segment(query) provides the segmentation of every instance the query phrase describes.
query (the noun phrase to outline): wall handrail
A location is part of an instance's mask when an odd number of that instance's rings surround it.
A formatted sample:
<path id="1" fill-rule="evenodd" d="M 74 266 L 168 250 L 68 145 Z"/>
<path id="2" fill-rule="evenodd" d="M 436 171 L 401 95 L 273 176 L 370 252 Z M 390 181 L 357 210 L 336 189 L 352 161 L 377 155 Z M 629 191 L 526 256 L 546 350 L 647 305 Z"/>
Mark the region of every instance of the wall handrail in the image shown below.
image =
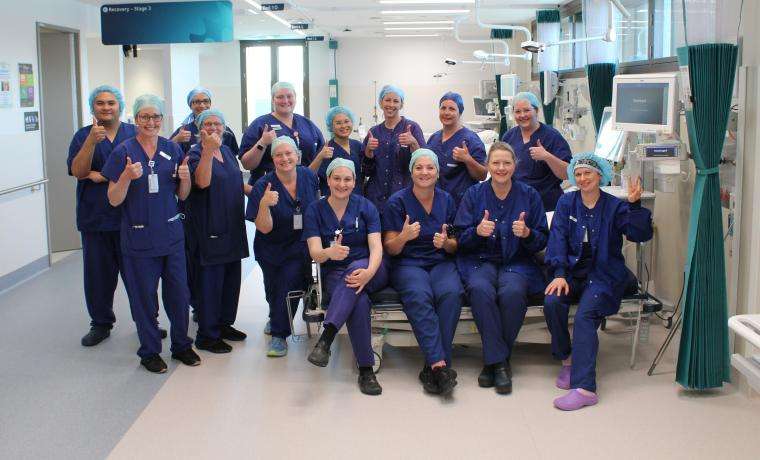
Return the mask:
<path id="1" fill-rule="evenodd" d="M 8 194 L 22 190 L 42 185 L 48 183 L 50 179 L 44 178 L 39 180 L 29 183 L 13 187 L 6 189 L 0 191 L 0 196 Z"/>

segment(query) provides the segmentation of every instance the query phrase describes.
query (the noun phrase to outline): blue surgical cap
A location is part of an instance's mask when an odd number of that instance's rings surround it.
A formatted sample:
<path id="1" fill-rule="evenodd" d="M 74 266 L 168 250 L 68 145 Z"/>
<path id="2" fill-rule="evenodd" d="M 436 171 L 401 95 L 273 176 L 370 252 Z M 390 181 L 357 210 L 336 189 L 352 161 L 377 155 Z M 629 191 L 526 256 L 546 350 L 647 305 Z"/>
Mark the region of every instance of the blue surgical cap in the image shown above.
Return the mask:
<path id="1" fill-rule="evenodd" d="M 333 120 L 335 116 L 339 114 L 343 114 L 347 116 L 354 124 L 356 120 L 352 111 L 346 107 L 342 106 L 335 106 L 328 111 L 326 115 L 325 121 L 328 132 L 333 133 L 332 126 Z"/>
<path id="2" fill-rule="evenodd" d="M 288 136 L 279 136 L 272 141 L 270 151 L 273 156 L 276 149 L 281 145 L 286 144 L 292 146 L 295 152 L 301 157 L 301 152 L 295 142 L 294 139 Z"/>
<path id="3" fill-rule="evenodd" d="M 569 182 L 574 186 L 577 186 L 574 175 L 575 169 L 586 168 L 591 169 L 599 173 L 601 177 L 600 186 L 608 185 L 612 181 L 613 175 L 612 165 L 606 160 L 590 152 L 574 155 L 567 168 L 568 178 Z"/>
<path id="4" fill-rule="evenodd" d="M 513 98 L 512 102 L 512 106 L 515 107 L 517 102 L 521 100 L 525 100 L 538 111 L 541 104 L 540 103 L 537 97 L 534 93 L 523 91 L 525 92 L 520 92 L 516 94 Z"/>
<path id="5" fill-rule="evenodd" d="M 329 164 L 326 170 L 326 177 L 330 177 L 332 172 L 336 169 L 340 167 L 345 167 L 349 169 L 352 173 L 355 179 L 356 175 L 355 166 L 353 161 L 343 158 L 338 157 L 332 160 Z"/>
<path id="6" fill-rule="evenodd" d="M 439 165 L 438 158 L 435 152 L 426 148 L 418 148 L 411 156 L 409 169 L 411 173 L 415 164 L 420 158 L 425 157 L 429 157 L 435 165 L 436 170 L 440 171 Z"/>
<path id="7" fill-rule="evenodd" d="M 226 126 L 225 118 L 221 112 L 217 110 L 211 109 L 207 109 L 200 113 L 195 119 L 196 126 L 200 129 L 202 128 L 204 120 L 209 117 L 213 116 L 218 117 L 221 123 Z"/>
<path id="8" fill-rule="evenodd" d="M 271 91 L 271 95 L 274 97 L 275 93 L 279 90 L 283 89 L 287 89 L 291 91 L 295 94 L 296 94 L 296 92 L 295 88 L 291 83 L 287 82 L 279 81 L 281 82 L 276 82 L 272 87 Z"/>
<path id="9" fill-rule="evenodd" d="M 91 112 L 94 115 L 95 110 L 94 107 L 95 100 L 98 95 L 104 92 L 108 92 L 113 94 L 119 105 L 119 114 L 123 113 L 125 107 L 125 103 L 122 94 L 120 90 L 112 86 L 108 85 L 102 85 L 97 87 L 90 93 L 88 101 L 90 106 Z"/>
<path id="10" fill-rule="evenodd" d="M 210 91 L 206 88 L 202 87 L 198 87 L 194 88 L 188 93 L 187 98 L 187 105 L 191 107 L 192 106 L 191 102 L 194 97 L 199 94 L 205 94 L 208 98 L 210 100 L 212 99 L 212 95 Z"/>
<path id="11" fill-rule="evenodd" d="M 400 99 L 403 104 L 405 96 L 403 89 L 402 90 L 396 86 L 392 85 L 386 85 L 381 88 L 378 99 L 381 102 L 386 95 L 390 93 L 396 94 Z"/>
<path id="12" fill-rule="evenodd" d="M 452 101 L 457 105 L 460 116 L 464 110 L 464 105 L 462 97 L 460 94 L 453 92 L 448 92 L 443 95 L 439 101 L 439 107 L 446 100 Z"/>
<path id="13" fill-rule="evenodd" d="M 143 109 L 147 107 L 152 107 L 156 109 L 160 114 L 164 115 L 164 104 L 162 100 L 157 96 L 150 94 L 145 94 L 138 97 L 135 101 L 133 105 L 133 115 L 136 117 L 139 112 Z"/>

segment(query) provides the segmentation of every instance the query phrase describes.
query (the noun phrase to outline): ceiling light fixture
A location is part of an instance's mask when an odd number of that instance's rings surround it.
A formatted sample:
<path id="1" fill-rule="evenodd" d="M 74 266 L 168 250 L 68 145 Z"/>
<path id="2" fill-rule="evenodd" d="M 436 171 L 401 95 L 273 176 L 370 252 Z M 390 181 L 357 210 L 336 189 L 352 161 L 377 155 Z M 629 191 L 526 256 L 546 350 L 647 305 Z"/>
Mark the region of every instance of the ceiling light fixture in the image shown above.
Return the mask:
<path id="1" fill-rule="evenodd" d="M 386 26 L 389 25 L 413 25 L 436 24 L 454 24 L 454 20 L 436 20 L 432 21 L 388 21 L 382 23 Z"/>
<path id="2" fill-rule="evenodd" d="M 438 34 L 385 34 L 384 37 L 389 38 L 411 37 L 437 37 L 440 35 Z"/>
<path id="3" fill-rule="evenodd" d="M 262 9 L 260 4 L 257 2 L 253 0 L 245 0 L 246 2 L 254 7 L 258 10 L 260 10 Z"/>
<path id="4" fill-rule="evenodd" d="M 453 27 L 387 27 L 383 29 L 386 31 L 394 31 L 415 30 L 453 30 Z"/>
<path id="5" fill-rule="evenodd" d="M 248 8 L 246 11 L 254 15 L 258 15 L 260 13 L 254 10 L 255 9 Z"/>
<path id="6" fill-rule="evenodd" d="M 466 14 L 471 11 L 467 9 L 432 9 L 430 10 L 385 10 L 381 11 L 381 14 L 392 15 L 417 14 Z"/>

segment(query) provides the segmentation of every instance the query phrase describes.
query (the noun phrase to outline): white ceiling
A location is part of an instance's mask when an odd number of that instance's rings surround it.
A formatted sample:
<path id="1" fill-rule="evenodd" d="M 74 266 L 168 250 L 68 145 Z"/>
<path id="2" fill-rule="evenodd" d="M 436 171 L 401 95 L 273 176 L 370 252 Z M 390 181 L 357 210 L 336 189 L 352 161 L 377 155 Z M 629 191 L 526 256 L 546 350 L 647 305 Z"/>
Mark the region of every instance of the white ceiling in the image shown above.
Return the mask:
<path id="1" fill-rule="evenodd" d="M 488 32 L 475 25 L 475 7 L 474 3 L 416 4 L 380 4 L 378 0 L 345 0 L 338 2 L 331 0 L 300 0 L 291 2 L 279 0 L 287 4 L 285 11 L 272 13 L 289 22 L 312 21 L 313 29 L 306 33 L 336 37 L 383 37 L 385 33 L 407 33 L 412 34 L 435 33 L 445 36 L 452 36 L 452 31 L 443 30 L 427 31 L 423 30 L 393 31 L 385 32 L 383 27 L 411 27 L 406 25 L 383 25 L 383 21 L 407 21 L 452 20 L 462 14 L 405 14 L 401 15 L 381 14 L 382 10 L 408 10 L 463 9 L 470 10 L 469 18 L 470 25 L 462 30 L 469 37 L 485 36 Z M 236 39 L 279 38 L 299 38 L 302 36 L 289 30 L 285 25 L 267 16 L 245 0 L 232 0 L 234 12 L 234 35 Z M 535 10 L 556 7 L 560 3 L 566 3 L 570 0 L 481 0 L 481 17 L 491 23 L 523 24 L 535 18 Z M 120 3 L 120 1 L 88 0 L 78 0 L 85 3 L 100 6 L 105 4 Z M 259 3 L 276 3 L 278 0 L 255 0 Z M 149 0 L 125 0 L 134 3 L 149 3 Z M 419 27 L 434 27 L 434 25 L 419 25 Z M 152 0 L 153 2 L 170 0 Z"/>

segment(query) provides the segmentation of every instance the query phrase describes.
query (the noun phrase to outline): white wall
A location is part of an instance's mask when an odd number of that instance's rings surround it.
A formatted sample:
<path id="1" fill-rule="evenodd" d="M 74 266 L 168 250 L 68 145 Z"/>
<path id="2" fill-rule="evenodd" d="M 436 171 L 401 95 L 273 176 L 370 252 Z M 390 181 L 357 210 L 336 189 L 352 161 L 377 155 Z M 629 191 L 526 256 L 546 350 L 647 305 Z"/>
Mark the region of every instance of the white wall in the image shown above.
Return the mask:
<path id="1" fill-rule="evenodd" d="M 199 63 L 200 68 L 199 77 L 199 84 L 209 89 L 213 95 L 212 103 L 214 108 L 220 110 L 225 116 L 227 124 L 235 134 L 239 142 L 242 135 L 242 104 L 241 85 L 240 46 L 238 40 L 233 42 L 201 45 Z"/>
<path id="2" fill-rule="evenodd" d="M 332 50 L 329 50 L 327 41 L 321 42 L 309 42 L 308 46 L 309 54 L 309 106 L 310 118 L 322 131 L 325 138 L 329 137 L 325 124 L 325 116 L 329 108 L 329 91 L 328 84 L 333 74 L 333 67 Z M 342 100 L 342 92 L 341 83 L 339 79 L 339 96 Z"/>
<path id="3" fill-rule="evenodd" d="M 168 73 L 165 67 L 165 59 L 164 57 L 165 51 L 162 47 L 156 49 L 142 49 L 138 54 L 138 58 L 128 57 L 124 59 L 124 97 L 127 105 L 124 116 L 125 118 L 133 118 L 132 109 L 133 104 L 136 98 L 143 94 L 153 94 L 165 100 L 165 84 Z"/>
<path id="4" fill-rule="evenodd" d="M 162 127 L 167 136 L 179 125 L 190 112 L 186 97 L 189 91 L 199 85 L 199 45 L 193 44 L 173 44 L 168 46 L 164 54 L 164 69 L 169 71 L 164 84 L 165 106 L 165 118 Z"/>
<path id="5" fill-rule="evenodd" d="M 100 37 L 92 37 L 86 39 L 88 59 L 88 76 L 89 88 L 94 88 L 101 85 L 110 85 L 119 89 L 124 93 L 124 59 L 121 47 L 113 45 L 102 45 Z M 90 111 L 84 112 L 83 121 L 89 123 L 88 115 Z"/>

